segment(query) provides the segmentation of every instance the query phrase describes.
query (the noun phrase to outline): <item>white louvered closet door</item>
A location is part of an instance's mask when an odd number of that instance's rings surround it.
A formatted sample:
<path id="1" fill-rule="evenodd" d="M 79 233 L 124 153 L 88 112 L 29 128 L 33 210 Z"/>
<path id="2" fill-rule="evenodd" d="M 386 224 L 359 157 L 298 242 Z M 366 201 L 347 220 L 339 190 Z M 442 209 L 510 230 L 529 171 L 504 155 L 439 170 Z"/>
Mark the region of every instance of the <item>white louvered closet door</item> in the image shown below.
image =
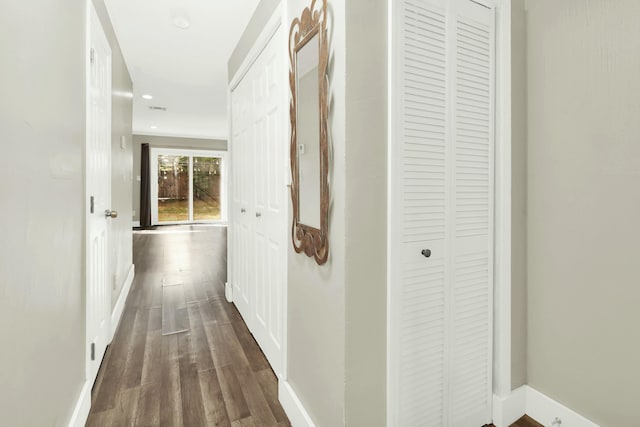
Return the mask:
<path id="1" fill-rule="evenodd" d="M 493 221 L 494 11 L 469 0 L 403 0 L 394 4 L 392 117 L 390 238 L 389 385 L 389 426 L 478 427 L 491 422 L 492 379 Z"/>

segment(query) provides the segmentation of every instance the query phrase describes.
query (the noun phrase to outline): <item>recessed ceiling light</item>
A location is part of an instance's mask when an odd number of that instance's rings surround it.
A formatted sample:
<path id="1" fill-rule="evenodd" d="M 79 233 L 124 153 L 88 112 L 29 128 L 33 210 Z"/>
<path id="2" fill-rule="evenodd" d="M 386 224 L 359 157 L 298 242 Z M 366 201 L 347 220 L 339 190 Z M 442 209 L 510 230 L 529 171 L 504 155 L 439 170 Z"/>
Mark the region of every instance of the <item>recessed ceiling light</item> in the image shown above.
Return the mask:
<path id="1" fill-rule="evenodd" d="M 143 100 L 144 99 L 149 100 L 153 99 L 153 96 L 149 94 L 146 94 L 142 95 Z"/>
<path id="2" fill-rule="evenodd" d="M 157 126 L 153 125 L 149 127 L 152 129 L 157 129 Z"/>
<path id="3" fill-rule="evenodd" d="M 191 24 L 191 23 L 188 17 L 183 15 L 178 15 L 173 18 L 173 24 L 178 28 L 185 30 L 189 28 Z"/>

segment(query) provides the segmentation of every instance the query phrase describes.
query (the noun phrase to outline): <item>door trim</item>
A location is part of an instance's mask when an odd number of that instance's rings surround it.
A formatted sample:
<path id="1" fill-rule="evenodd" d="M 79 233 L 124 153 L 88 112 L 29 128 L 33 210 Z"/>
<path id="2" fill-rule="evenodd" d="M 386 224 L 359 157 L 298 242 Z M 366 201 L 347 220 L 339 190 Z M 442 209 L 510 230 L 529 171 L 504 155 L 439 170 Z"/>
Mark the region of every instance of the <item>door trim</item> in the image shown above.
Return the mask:
<path id="1" fill-rule="evenodd" d="M 495 5 L 496 21 L 496 92 L 495 96 L 496 106 L 495 129 L 495 166 L 494 213 L 495 217 L 494 236 L 494 341 L 493 394 L 502 397 L 508 396 L 511 392 L 511 223 L 512 152 L 511 129 L 511 0 L 498 0 Z"/>

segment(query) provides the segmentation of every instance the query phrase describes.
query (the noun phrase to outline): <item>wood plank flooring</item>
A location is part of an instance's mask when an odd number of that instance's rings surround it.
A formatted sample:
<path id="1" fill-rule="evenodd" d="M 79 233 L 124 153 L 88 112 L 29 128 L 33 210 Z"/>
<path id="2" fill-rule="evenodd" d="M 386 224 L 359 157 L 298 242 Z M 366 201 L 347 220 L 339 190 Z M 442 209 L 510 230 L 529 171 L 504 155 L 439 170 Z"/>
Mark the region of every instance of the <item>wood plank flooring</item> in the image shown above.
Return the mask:
<path id="1" fill-rule="evenodd" d="M 525 415 L 509 427 L 544 427 L 543 425 L 537 422 L 530 417 L 526 415 Z"/>
<path id="2" fill-rule="evenodd" d="M 277 379 L 236 309 L 224 299 L 224 283 L 226 279 L 226 228 L 205 226 L 166 226 L 147 232 L 134 234 L 134 258 L 136 276 L 126 303 L 122 319 L 105 357 L 92 393 L 92 407 L 87 426 L 290 426 L 289 422 L 277 398 Z"/>
<path id="3" fill-rule="evenodd" d="M 537 422 L 530 417 L 526 415 L 525 415 L 512 424 L 511 425 L 510 427 L 544 427 L 543 425 Z M 487 427 L 495 427 L 494 425 L 490 425 L 488 426 L 484 426 Z"/>

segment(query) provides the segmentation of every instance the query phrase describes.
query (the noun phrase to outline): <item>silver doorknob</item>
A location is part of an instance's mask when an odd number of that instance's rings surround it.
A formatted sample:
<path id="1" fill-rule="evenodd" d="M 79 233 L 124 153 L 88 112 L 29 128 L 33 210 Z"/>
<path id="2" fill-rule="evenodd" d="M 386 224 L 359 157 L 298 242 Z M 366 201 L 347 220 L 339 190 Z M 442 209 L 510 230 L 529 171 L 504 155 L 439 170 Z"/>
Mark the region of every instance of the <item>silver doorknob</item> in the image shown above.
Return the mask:
<path id="1" fill-rule="evenodd" d="M 113 210 L 105 210 L 105 217 L 109 217 L 113 219 L 117 218 L 118 214 L 118 212 Z"/>
<path id="2" fill-rule="evenodd" d="M 241 208 L 241 213 L 245 213 L 246 211 L 246 209 L 245 208 Z"/>
<path id="3" fill-rule="evenodd" d="M 261 217 L 261 213 L 260 212 L 256 212 L 256 214 L 255 214 L 257 218 Z"/>

